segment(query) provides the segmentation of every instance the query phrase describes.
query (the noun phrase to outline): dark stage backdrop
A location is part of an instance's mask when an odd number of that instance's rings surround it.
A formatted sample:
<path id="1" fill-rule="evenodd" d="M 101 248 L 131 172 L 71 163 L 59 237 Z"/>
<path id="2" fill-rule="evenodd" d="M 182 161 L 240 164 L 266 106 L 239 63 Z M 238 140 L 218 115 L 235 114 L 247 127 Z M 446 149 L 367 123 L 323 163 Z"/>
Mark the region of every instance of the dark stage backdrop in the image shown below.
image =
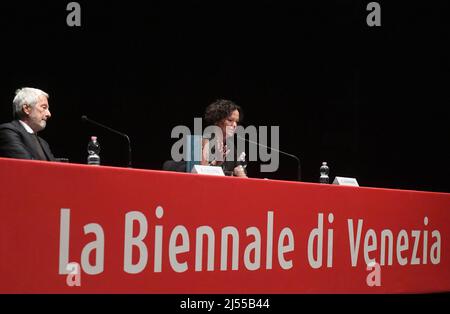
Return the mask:
<path id="1" fill-rule="evenodd" d="M 170 157 L 172 127 L 183 124 L 192 127 L 194 117 L 201 117 L 207 104 L 218 98 L 230 98 L 243 107 L 245 114 L 244 125 L 280 125 L 280 149 L 298 155 L 302 162 L 304 181 L 317 182 L 322 160 L 330 164 L 332 180 L 336 175 L 356 177 L 362 186 L 395 188 L 450 192 L 449 171 L 450 29 L 447 2 L 381 1 L 381 27 L 368 27 L 366 23 L 368 1 L 188 1 L 80 1 L 82 27 L 69 27 L 66 23 L 68 1 L 2 1 L 0 5 L 1 48 L 0 123 L 11 120 L 11 105 L 15 89 L 26 86 L 37 87 L 49 93 L 52 118 L 42 135 L 50 144 L 56 156 L 65 157 L 76 163 L 85 163 L 87 143 L 90 135 L 97 135 L 101 141 L 103 164 L 121 167 L 126 164 L 127 147 L 124 139 L 79 121 L 83 114 L 128 134 L 132 140 L 134 168 L 160 169 L 163 162 Z M 249 165 L 250 176 L 289 180 L 296 179 L 296 161 L 281 156 L 280 170 L 272 174 L 260 174 L 257 162 Z"/>

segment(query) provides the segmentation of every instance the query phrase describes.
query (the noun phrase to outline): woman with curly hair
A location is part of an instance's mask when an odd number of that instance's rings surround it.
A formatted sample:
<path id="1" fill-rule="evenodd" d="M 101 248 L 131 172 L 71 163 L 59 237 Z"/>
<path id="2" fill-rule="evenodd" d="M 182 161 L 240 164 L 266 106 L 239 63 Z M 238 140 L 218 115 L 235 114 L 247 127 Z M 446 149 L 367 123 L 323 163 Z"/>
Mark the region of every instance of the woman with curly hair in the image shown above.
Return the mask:
<path id="1" fill-rule="evenodd" d="M 240 177 L 247 177 L 245 170 L 237 159 L 237 153 L 236 149 L 230 149 L 227 145 L 227 140 L 234 136 L 237 126 L 242 119 L 243 115 L 241 107 L 237 105 L 231 100 L 219 99 L 212 103 L 206 108 L 204 118 L 207 124 L 210 125 L 217 126 L 220 131 L 211 137 L 202 139 L 202 165 L 221 166 L 223 169 L 225 174 Z M 233 150 L 234 154 L 230 154 Z M 222 158 L 215 158 L 218 156 Z"/>

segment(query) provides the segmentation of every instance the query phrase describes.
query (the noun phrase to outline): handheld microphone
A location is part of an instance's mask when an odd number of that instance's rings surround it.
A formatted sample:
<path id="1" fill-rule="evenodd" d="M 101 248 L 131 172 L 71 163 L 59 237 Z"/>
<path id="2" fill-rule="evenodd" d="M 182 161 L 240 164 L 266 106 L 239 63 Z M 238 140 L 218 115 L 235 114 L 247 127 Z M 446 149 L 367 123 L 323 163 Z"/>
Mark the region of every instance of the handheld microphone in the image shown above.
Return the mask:
<path id="1" fill-rule="evenodd" d="M 249 143 L 255 144 L 259 146 L 273 150 L 277 152 L 295 159 L 297 161 L 298 165 L 298 181 L 301 181 L 301 164 L 300 159 L 296 156 L 292 154 L 264 145 L 260 143 L 258 143 L 236 135 L 237 139 L 241 139 Z"/>
<path id="2" fill-rule="evenodd" d="M 88 122 L 108 130 L 109 131 L 110 131 L 126 138 L 128 145 L 128 167 L 131 168 L 132 166 L 132 158 L 131 143 L 129 137 L 124 133 L 118 131 L 102 124 L 93 120 L 89 119 L 86 115 L 82 115 L 80 119 L 84 122 Z"/>

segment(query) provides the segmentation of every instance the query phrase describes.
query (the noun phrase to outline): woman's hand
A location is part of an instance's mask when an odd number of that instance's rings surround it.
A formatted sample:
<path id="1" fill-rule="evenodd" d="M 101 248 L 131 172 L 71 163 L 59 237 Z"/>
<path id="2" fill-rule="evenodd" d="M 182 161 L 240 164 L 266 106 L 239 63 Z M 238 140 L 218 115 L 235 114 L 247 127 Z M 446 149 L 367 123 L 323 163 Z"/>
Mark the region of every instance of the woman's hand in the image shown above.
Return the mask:
<path id="1" fill-rule="evenodd" d="M 242 177 L 247 178 L 247 176 L 244 169 L 240 164 L 239 166 L 235 167 L 233 173 L 234 176 L 238 177 Z"/>

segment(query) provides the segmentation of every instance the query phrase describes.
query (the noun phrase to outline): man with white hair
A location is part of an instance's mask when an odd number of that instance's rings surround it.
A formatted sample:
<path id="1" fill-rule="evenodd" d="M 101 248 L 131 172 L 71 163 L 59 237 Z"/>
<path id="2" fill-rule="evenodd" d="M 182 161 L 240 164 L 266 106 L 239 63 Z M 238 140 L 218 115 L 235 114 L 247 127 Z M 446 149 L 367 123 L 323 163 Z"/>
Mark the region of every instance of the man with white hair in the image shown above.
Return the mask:
<path id="1" fill-rule="evenodd" d="M 36 134 L 45 128 L 47 121 L 51 116 L 48 101 L 49 95 L 41 90 L 33 88 L 22 88 L 16 91 L 16 95 L 13 101 L 15 119 L 11 122 L 0 125 L 0 157 L 52 161 L 56 161 L 47 142 Z"/>

